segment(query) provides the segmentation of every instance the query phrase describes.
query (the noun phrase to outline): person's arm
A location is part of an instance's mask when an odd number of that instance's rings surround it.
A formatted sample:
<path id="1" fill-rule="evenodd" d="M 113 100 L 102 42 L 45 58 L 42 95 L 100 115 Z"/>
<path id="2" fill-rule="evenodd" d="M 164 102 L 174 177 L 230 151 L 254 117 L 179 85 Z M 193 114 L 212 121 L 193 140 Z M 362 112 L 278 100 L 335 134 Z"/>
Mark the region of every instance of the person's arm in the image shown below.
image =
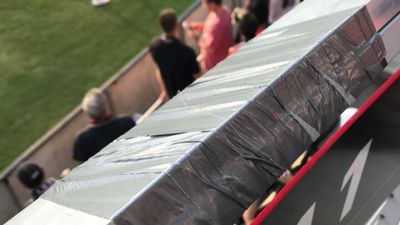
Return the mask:
<path id="1" fill-rule="evenodd" d="M 204 26 L 204 22 L 192 21 L 193 22 L 184 21 L 182 25 L 185 28 L 192 30 L 196 30 L 200 31 L 202 30 Z"/>
<path id="2" fill-rule="evenodd" d="M 193 76 L 194 80 L 198 79 L 199 78 L 203 75 L 203 72 L 200 71 L 200 72 L 194 74 Z"/>
<path id="3" fill-rule="evenodd" d="M 203 75 L 200 69 L 200 67 L 198 61 L 197 61 L 195 52 L 189 46 L 189 55 L 188 53 L 189 64 L 192 71 L 192 75 L 194 80 L 198 79 L 199 78 Z"/>
<path id="4" fill-rule="evenodd" d="M 168 94 L 163 80 L 159 68 L 157 68 L 156 73 L 156 78 L 160 88 L 160 96 L 159 94 L 158 100 L 161 100 L 163 102 L 167 101 L 170 98 Z"/>
<path id="5" fill-rule="evenodd" d="M 65 177 L 70 173 L 71 169 L 70 168 L 66 168 L 63 170 L 62 171 L 60 174 L 60 178 L 64 178 Z"/>
<path id="6" fill-rule="evenodd" d="M 242 215 L 243 220 L 245 225 L 250 225 L 253 221 L 255 219 L 259 204 L 258 200 L 254 201 L 249 207 Z"/>
<path id="7" fill-rule="evenodd" d="M 289 170 L 287 170 L 279 177 L 278 181 L 284 184 L 286 184 L 292 179 L 292 175 Z"/>
<path id="8" fill-rule="evenodd" d="M 204 23 L 202 22 L 190 22 L 184 21 L 182 24 L 182 26 L 189 37 L 195 39 L 197 42 L 198 38 L 199 38 L 204 26 Z"/>

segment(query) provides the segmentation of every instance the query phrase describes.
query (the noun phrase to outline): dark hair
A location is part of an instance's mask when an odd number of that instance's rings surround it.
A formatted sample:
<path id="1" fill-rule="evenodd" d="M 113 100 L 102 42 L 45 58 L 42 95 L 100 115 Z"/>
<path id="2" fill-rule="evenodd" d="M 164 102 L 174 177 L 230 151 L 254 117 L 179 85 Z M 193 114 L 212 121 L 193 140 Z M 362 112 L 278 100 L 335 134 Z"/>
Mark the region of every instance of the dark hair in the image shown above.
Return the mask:
<path id="1" fill-rule="evenodd" d="M 269 8 L 269 1 L 267 0 L 251 0 L 249 5 L 248 6 L 248 11 L 254 14 L 257 20 L 259 25 L 263 24 L 267 24 L 268 26 Z"/>
<path id="2" fill-rule="evenodd" d="M 17 176 L 21 183 L 25 186 L 32 189 L 40 185 L 42 182 L 44 178 L 44 173 L 43 169 L 38 166 L 37 165 L 32 163 L 30 163 L 23 165 L 18 171 Z"/>
<path id="3" fill-rule="evenodd" d="M 215 3 L 217 5 L 221 5 L 222 4 L 222 0 L 206 0 L 207 4 Z"/>
<path id="4" fill-rule="evenodd" d="M 177 18 L 175 10 L 171 9 L 172 8 L 168 8 L 161 11 L 158 18 L 160 26 L 165 31 L 163 32 L 170 33 L 176 26 L 177 22 Z"/>
<path id="5" fill-rule="evenodd" d="M 258 25 L 256 17 L 251 13 L 246 13 L 242 18 L 239 23 L 239 31 L 244 37 L 246 42 L 255 37 L 257 29 L 258 29 Z"/>

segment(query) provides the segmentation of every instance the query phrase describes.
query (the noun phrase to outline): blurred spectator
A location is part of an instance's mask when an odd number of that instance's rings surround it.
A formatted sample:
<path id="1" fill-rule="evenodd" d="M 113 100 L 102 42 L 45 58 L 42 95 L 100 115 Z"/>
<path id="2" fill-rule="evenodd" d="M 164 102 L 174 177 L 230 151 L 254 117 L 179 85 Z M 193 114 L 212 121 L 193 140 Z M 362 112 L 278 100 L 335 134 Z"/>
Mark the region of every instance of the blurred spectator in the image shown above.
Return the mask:
<path id="1" fill-rule="evenodd" d="M 183 90 L 185 87 L 193 82 L 200 70 L 194 51 L 183 43 L 177 38 L 178 30 L 176 12 L 172 9 L 163 9 L 159 16 L 159 23 L 164 32 L 161 37 L 156 38 L 150 45 L 150 52 L 158 67 L 157 73 L 157 79 L 159 83 L 161 91 L 160 98 L 164 100 L 171 98 L 179 91 Z"/>
<path id="2" fill-rule="evenodd" d="M 340 118 L 331 126 L 325 131 L 324 131 L 318 139 L 313 143 L 310 146 L 305 152 L 305 154 L 298 165 L 294 167 L 291 171 L 293 174 L 297 173 L 308 161 L 320 148 L 333 133 L 334 133 L 355 115 L 358 110 L 357 108 L 353 107 L 348 107 L 342 114 L 341 112 Z"/>
<path id="3" fill-rule="evenodd" d="M 239 24 L 239 29 L 238 29 L 242 42 L 234 46 L 229 49 L 229 55 L 233 54 L 236 51 L 246 42 L 247 42 L 256 36 L 256 32 L 258 27 L 257 20 L 253 14 L 251 13 L 247 13 L 240 19 Z"/>
<path id="4" fill-rule="evenodd" d="M 233 20 L 238 21 L 246 14 L 250 12 L 254 14 L 257 19 L 258 24 L 258 28 L 256 34 L 260 33 L 267 27 L 293 8 L 298 4 L 299 4 L 300 0 L 243 0 L 243 8 L 237 8 L 233 11 L 231 16 Z"/>
<path id="5" fill-rule="evenodd" d="M 31 195 L 34 201 L 38 198 L 48 189 L 55 183 L 56 179 L 52 177 L 50 177 L 46 179 L 44 179 L 45 175 L 43 169 L 41 168 L 37 165 L 32 163 L 28 163 L 20 167 L 17 173 L 17 176 L 20 182 L 26 187 L 32 190 Z"/>
<path id="6" fill-rule="evenodd" d="M 258 28 L 256 32 L 256 34 L 258 34 L 262 32 L 265 28 L 269 26 L 269 0 L 250 0 L 247 6 L 247 8 L 248 12 L 253 13 L 255 16 L 257 20 L 258 24 Z"/>
<path id="7" fill-rule="evenodd" d="M 257 28 L 256 35 L 257 35 L 263 31 L 269 24 L 268 20 L 269 14 L 269 0 L 243 0 L 242 3 L 243 3 L 241 8 L 235 8 L 232 13 L 231 16 L 233 23 L 238 23 L 246 14 L 250 13 L 254 15 L 257 21 Z"/>
<path id="8" fill-rule="evenodd" d="M 269 6 L 270 10 L 269 19 L 269 23 L 273 23 L 293 8 L 298 4 L 300 3 L 300 0 L 269 0 Z"/>
<path id="9" fill-rule="evenodd" d="M 230 20 L 230 16 L 226 6 L 222 4 L 222 0 L 202 0 L 202 3 L 209 13 L 204 23 L 198 22 L 192 22 L 183 25 L 189 30 L 188 34 L 192 36 L 197 36 L 196 31 L 201 33 L 200 40 L 199 38 L 198 44 L 200 48 L 200 54 L 198 57 L 202 70 L 206 71 L 210 69 L 225 58 L 228 54 L 228 49 L 232 46 L 233 42 L 232 37 L 232 30 Z"/>
<path id="10" fill-rule="evenodd" d="M 73 158 L 79 161 L 85 161 L 94 155 L 104 147 L 136 125 L 135 122 L 131 117 L 114 117 L 110 114 L 107 113 L 107 103 L 106 98 L 102 91 L 96 88 L 89 91 L 85 96 L 82 102 L 82 109 L 91 119 L 89 122 L 89 127 L 80 132 L 75 140 Z"/>
<path id="11" fill-rule="evenodd" d="M 286 170 L 271 187 L 269 187 L 267 191 L 264 193 L 262 197 L 258 199 L 249 206 L 243 214 L 242 216 L 243 224 L 246 225 L 250 225 L 254 220 L 258 214 L 265 206 L 267 204 L 271 201 L 272 201 L 278 191 L 286 184 L 291 180 L 293 176 L 292 175 L 289 170 Z"/>
<path id="12" fill-rule="evenodd" d="M 248 13 L 248 7 L 250 3 L 250 0 L 242 0 L 240 6 L 236 6 L 232 11 L 231 15 L 231 19 L 234 21 L 240 21 L 243 16 L 244 15 Z"/>

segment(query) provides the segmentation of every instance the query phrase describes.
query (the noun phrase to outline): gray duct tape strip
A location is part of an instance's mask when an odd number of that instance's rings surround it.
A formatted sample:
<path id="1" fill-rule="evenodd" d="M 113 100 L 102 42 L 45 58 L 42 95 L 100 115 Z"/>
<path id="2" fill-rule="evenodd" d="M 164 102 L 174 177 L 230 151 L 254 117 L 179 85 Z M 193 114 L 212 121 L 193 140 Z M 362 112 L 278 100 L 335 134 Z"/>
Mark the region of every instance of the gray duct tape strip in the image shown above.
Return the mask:
<path id="1" fill-rule="evenodd" d="M 339 84 L 335 81 L 329 77 L 325 75 L 323 75 L 326 80 L 327 78 L 327 80 L 338 92 L 345 100 L 349 106 L 353 104 L 354 103 L 356 99 L 350 93 L 346 93 L 345 89 Z"/>
<path id="2" fill-rule="evenodd" d="M 320 133 L 314 128 L 311 126 L 301 118 L 297 115 L 292 112 L 289 112 L 289 113 L 304 129 L 310 136 L 312 141 L 314 142 L 315 141 L 320 137 Z"/>

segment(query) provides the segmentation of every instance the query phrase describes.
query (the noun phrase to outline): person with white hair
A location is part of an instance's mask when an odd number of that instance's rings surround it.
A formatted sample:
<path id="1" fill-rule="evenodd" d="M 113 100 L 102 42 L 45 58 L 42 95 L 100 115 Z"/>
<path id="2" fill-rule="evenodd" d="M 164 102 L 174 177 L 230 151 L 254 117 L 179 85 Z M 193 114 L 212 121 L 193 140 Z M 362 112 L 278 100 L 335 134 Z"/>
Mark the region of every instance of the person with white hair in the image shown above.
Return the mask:
<path id="1" fill-rule="evenodd" d="M 80 161 L 85 161 L 95 154 L 107 145 L 136 125 L 136 124 L 133 118 L 128 116 L 120 117 L 115 117 L 109 113 L 107 109 L 107 100 L 104 94 L 100 89 L 94 88 L 89 91 L 85 96 L 82 102 L 82 109 L 90 118 L 88 126 L 77 135 L 74 145 L 73 159 Z"/>

